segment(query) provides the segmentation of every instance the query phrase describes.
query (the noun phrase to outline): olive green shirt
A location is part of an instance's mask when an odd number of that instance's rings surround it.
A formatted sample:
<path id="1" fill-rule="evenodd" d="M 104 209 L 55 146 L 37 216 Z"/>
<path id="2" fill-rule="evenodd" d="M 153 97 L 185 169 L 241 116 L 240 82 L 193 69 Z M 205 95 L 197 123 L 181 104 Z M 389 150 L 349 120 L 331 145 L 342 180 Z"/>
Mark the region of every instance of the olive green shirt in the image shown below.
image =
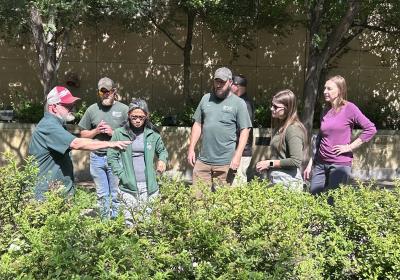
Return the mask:
<path id="1" fill-rule="evenodd" d="M 240 130 L 247 128 L 251 128 L 252 124 L 249 115 L 246 104 L 242 99 L 233 94 L 228 96 L 222 100 L 218 98 L 213 94 L 207 93 L 201 100 L 193 116 L 194 121 L 202 125 L 202 145 L 198 159 L 207 164 L 216 165 L 225 165 L 230 163 L 234 154 L 236 148 L 237 134 L 237 129 Z"/>
<path id="2" fill-rule="evenodd" d="M 276 160 L 280 160 L 280 166 L 285 169 L 286 168 L 300 168 L 302 163 L 303 156 L 305 143 L 305 136 L 303 131 L 299 125 L 295 124 L 291 124 L 286 130 L 285 139 L 280 150 L 279 149 L 281 134 L 275 133 L 272 137 L 270 145 L 271 147 L 271 159 Z"/>
<path id="3" fill-rule="evenodd" d="M 73 166 L 70 154 L 70 144 L 76 137 L 66 130 L 64 126 L 64 122 L 56 116 L 45 111 L 44 117 L 41 119 L 32 135 L 32 136 L 29 146 L 29 154 L 34 156 L 37 161 L 39 169 L 38 180 L 35 190 L 36 199 L 40 200 L 44 200 L 44 194 L 49 188 L 57 182 L 60 182 L 63 186 L 66 193 L 71 194 L 74 192 L 74 188 L 73 183 L 74 179 L 73 172 Z"/>
<path id="4" fill-rule="evenodd" d="M 78 125 L 84 130 L 91 130 L 97 127 L 97 126 L 102 120 L 106 122 L 114 130 L 122 126 L 123 122 L 128 119 L 128 106 L 120 102 L 116 101 L 112 106 L 103 106 L 100 102 L 93 104 L 87 109 Z M 96 135 L 93 139 L 101 141 L 109 141 L 112 137 L 105 133 L 101 133 Z M 102 153 L 106 155 L 107 149 L 96 150 L 97 153 Z"/>

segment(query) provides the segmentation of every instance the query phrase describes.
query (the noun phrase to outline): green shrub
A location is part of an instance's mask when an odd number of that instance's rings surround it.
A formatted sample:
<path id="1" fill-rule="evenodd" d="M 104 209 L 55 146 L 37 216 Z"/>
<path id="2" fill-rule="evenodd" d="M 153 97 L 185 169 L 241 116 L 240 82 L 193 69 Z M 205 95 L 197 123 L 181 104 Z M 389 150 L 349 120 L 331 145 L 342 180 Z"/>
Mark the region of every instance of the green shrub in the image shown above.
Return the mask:
<path id="1" fill-rule="evenodd" d="M 88 107 L 86 102 L 82 102 L 82 104 L 78 107 L 77 107 L 75 112 L 74 113 L 75 118 L 73 122 L 74 124 L 78 124 L 82 118 Z"/>
<path id="2" fill-rule="evenodd" d="M 334 207 L 327 204 L 328 194 L 316 197 L 303 193 L 291 192 L 279 186 L 271 187 L 267 181 L 254 181 L 246 186 L 234 188 L 222 188 L 212 194 L 205 186 L 189 187 L 183 183 L 164 179 L 162 183 L 160 196 L 151 205 L 152 213 L 138 212 L 134 216 L 135 226 L 127 229 L 121 216 L 115 220 L 103 222 L 100 218 L 83 216 L 84 209 L 93 207 L 95 200 L 94 194 L 79 189 L 74 198 L 66 200 L 54 193 L 49 193 L 46 202 L 40 203 L 29 200 L 8 223 L 14 223 L 14 233 L 7 240 L 3 238 L 5 227 L 0 228 L 1 244 L 0 271 L 1 279 L 258 279 L 400 279 L 400 184 L 391 190 L 377 189 L 373 186 L 360 184 L 357 188 L 345 187 L 329 193 L 335 202 Z"/>
<path id="3" fill-rule="evenodd" d="M 44 114 L 44 105 L 40 103 L 37 103 L 29 101 L 21 101 L 14 109 L 15 112 L 15 116 L 18 121 L 18 122 L 25 123 L 38 123 L 43 116 Z"/>
<path id="4" fill-rule="evenodd" d="M 256 128 L 261 128 L 270 127 L 271 125 L 271 112 L 269 108 L 264 104 L 260 104 L 262 105 L 257 105 L 255 106 L 254 115 L 255 118 L 253 126 Z M 268 104 L 270 103 L 265 103 Z"/>
<path id="5" fill-rule="evenodd" d="M 35 179 L 38 173 L 38 169 L 32 157 L 27 158 L 24 166 L 19 166 L 14 156 L 9 152 L 1 154 L 2 159 L 7 163 L 0 167 L 0 199 L 1 203 L 0 214 L 0 229 L 8 225 L 16 226 L 15 218 L 27 205 L 32 196 L 32 191 L 36 181 Z"/>

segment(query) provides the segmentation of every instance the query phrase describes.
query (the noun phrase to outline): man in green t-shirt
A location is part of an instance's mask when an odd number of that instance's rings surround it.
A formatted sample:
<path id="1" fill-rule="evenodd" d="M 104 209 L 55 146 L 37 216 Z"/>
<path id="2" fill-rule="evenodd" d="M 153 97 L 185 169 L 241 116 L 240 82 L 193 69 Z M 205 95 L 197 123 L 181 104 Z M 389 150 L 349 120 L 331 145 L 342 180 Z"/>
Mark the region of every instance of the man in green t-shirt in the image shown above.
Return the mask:
<path id="1" fill-rule="evenodd" d="M 232 73 L 230 69 L 223 67 L 215 71 L 213 83 L 213 92 L 204 95 L 199 104 L 193 116 L 194 122 L 192 129 L 187 160 L 194 167 L 193 174 L 193 184 L 202 181 L 215 187 L 214 183 L 221 184 L 231 184 L 233 179 L 228 173 L 235 173 L 239 166 L 241 157 L 248 138 L 250 129 L 252 125 L 247 109 L 246 103 L 240 98 L 232 93 L 231 89 L 232 81 Z M 202 138 L 202 144 L 199 156 L 196 161 L 195 147 L 201 136 Z M 237 129 L 240 131 L 238 142 L 237 140 Z"/>
<path id="2" fill-rule="evenodd" d="M 98 141 L 110 141 L 115 129 L 121 127 L 124 121 L 128 120 L 128 106 L 122 103 L 117 100 L 117 88 L 114 82 L 109 77 L 102 77 L 98 83 L 98 90 L 99 102 L 93 104 L 87 109 L 79 123 L 81 129 L 81 136 L 85 138 L 91 138 Z M 119 206 L 118 199 L 118 177 L 113 174 L 111 168 L 107 162 L 107 150 L 103 149 L 91 152 L 90 157 L 90 172 L 96 186 L 98 205 L 100 211 L 100 215 L 104 218 L 116 218 Z"/>
<path id="3" fill-rule="evenodd" d="M 29 145 L 29 154 L 35 156 L 39 169 L 38 180 L 35 189 L 35 196 L 37 200 L 43 200 L 45 192 L 52 188 L 62 188 L 66 194 L 73 194 L 74 190 L 74 185 L 73 166 L 70 154 L 71 149 L 80 150 L 94 150 L 108 148 L 113 148 L 124 149 L 131 141 L 117 141 L 113 142 L 103 141 L 95 141 L 91 139 L 81 138 L 77 138 L 65 129 L 65 125 L 67 121 L 71 121 L 75 118 L 71 112 L 75 103 L 79 98 L 73 96 L 69 90 L 61 86 L 56 86 L 51 90 L 47 96 L 46 106 L 47 110 L 34 131 Z"/>

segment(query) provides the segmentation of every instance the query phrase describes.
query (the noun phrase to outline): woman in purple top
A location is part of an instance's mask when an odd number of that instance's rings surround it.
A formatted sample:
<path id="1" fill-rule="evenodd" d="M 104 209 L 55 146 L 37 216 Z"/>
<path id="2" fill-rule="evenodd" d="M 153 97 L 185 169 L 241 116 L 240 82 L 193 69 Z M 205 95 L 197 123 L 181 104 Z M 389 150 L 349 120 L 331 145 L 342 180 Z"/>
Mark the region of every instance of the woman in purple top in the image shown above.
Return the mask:
<path id="1" fill-rule="evenodd" d="M 311 177 L 311 193 L 316 194 L 332 189 L 336 188 L 341 184 L 346 184 L 350 176 L 353 157 L 353 151 L 364 143 L 369 141 L 376 133 L 375 125 L 362 113 L 356 105 L 346 100 L 347 92 L 347 88 L 345 80 L 342 76 L 334 76 L 325 82 L 324 98 L 328 105 L 324 111 L 321 120 L 320 132 L 317 137 L 316 152 L 314 156 L 310 161 L 304 172 L 304 179 L 307 180 Z M 351 140 L 352 130 L 355 126 L 360 127 L 363 132 L 352 142 Z"/>

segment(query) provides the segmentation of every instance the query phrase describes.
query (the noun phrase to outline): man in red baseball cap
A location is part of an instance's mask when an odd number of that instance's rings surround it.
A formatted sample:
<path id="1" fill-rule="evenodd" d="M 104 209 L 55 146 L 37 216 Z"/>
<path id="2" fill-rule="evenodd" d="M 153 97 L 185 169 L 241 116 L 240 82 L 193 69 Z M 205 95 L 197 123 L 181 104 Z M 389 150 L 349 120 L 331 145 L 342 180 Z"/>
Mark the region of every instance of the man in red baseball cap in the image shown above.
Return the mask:
<path id="1" fill-rule="evenodd" d="M 73 166 L 70 154 L 71 149 L 80 150 L 89 150 L 91 151 L 99 149 L 110 148 L 123 149 L 132 142 L 128 141 L 97 141 L 87 138 L 78 138 L 66 130 L 65 126 L 66 122 L 75 119 L 71 112 L 74 105 L 79 98 L 73 96 L 67 88 L 60 86 L 56 86 L 51 90 L 47 96 L 46 106 L 47 110 L 34 131 L 29 146 L 29 154 L 33 155 L 37 161 L 39 169 L 38 181 L 35 190 L 36 199 L 43 200 L 45 192 L 54 187 L 62 187 L 66 194 L 73 194 L 74 190 L 74 185 Z"/>

